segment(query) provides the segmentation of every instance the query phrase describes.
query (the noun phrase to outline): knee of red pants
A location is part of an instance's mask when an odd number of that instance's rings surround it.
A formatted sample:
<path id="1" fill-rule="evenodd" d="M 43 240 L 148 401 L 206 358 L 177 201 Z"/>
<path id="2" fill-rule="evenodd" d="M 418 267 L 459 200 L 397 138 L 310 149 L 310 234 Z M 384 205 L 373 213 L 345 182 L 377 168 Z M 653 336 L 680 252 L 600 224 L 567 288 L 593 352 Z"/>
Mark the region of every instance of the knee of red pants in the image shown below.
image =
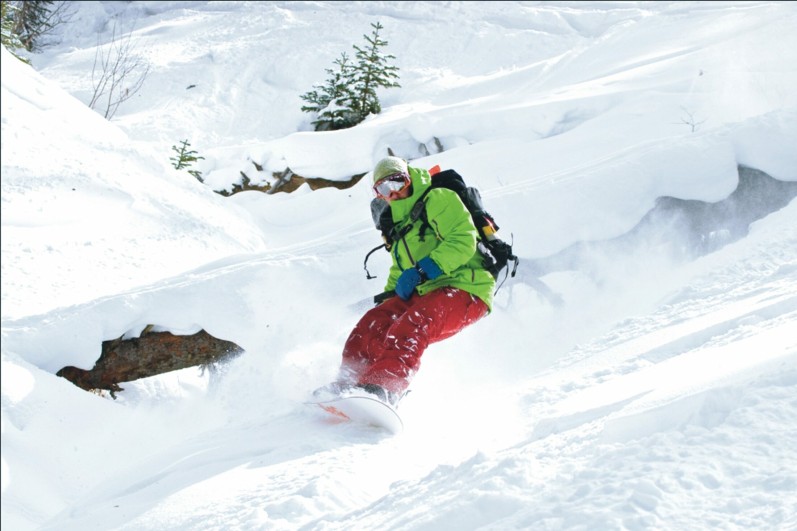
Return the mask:
<path id="1" fill-rule="evenodd" d="M 349 335 L 343 349 L 340 378 L 356 383 L 367 368 L 380 359 L 385 349 L 384 341 L 391 326 L 406 310 L 408 303 L 398 297 L 394 297 L 371 309 L 362 316 Z"/>
<path id="2" fill-rule="evenodd" d="M 380 320 L 378 326 L 373 326 L 371 319 L 362 318 L 358 326 L 360 336 L 358 340 L 365 348 L 356 352 L 344 353 L 344 362 L 359 372 L 358 383 L 379 385 L 393 392 L 403 393 L 420 366 L 421 357 L 429 344 L 450 337 L 487 314 L 487 307 L 481 300 L 464 291 L 453 288 L 444 288 L 432 292 L 422 297 L 414 297 L 405 302 L 396 297 L 400 307 L 381 314 L 389 320 Z M 407 309 L 415 309 L 411 316 L 407 313 Z M 374 310 L 382 308 L 386 303 Z M 388 329 L 383 326 L 389 324 Z"/>

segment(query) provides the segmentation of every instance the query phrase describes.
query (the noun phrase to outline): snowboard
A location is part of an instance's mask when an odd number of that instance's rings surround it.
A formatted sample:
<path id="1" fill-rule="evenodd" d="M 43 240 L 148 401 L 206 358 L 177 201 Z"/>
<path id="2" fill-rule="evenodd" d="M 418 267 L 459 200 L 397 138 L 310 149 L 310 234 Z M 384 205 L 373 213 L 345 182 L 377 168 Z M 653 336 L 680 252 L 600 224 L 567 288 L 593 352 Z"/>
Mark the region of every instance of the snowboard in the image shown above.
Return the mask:
<path id="1" fill-rule="evenodd" d="M 345 395 L 326 400 L 307 403 L 319 407 L 334 418 L 344 421 L 381 428 L 393 434 L 397 434 L 403 431 L 403 423 L 396 409 L 376 398 L 358 395 Z"/>

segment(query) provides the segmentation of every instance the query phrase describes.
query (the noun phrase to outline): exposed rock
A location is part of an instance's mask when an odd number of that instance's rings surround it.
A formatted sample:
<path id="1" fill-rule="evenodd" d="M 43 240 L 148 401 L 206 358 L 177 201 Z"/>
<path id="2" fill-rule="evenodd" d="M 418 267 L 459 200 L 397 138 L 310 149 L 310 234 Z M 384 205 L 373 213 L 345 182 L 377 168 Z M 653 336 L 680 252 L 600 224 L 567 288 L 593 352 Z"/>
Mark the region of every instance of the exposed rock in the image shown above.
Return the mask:
<path id="1" fill-rule="evenodd" d="M 262 184 L 252 184 L 251 179 L 242 171 L 240 172 L 242 177 L 241 184 L 233 184 L 231 191 L 223 190 L 215 190 L 218 193 L 227 197 L 239 192 L 252 190 L 270 194 L 281 192 L 290 193 L 294 191 L 306 183 L 314 191 L 318 189 L 331 187 L 338 189 L 346 189 L 356 185 L 365 173 L 354 175 L 347 180 L 332 180 L 321 178 L 303 177 L 293 172 L 290 168 L 286 168 L 283 172 L 277 172 L 271 173 L 276 180 L 275 184 L 268 183 Z M 256 165 L 260 171 L 262 167 Z"/>
<path id="2" fill-rule="evenodd" d="M 115 398 L 114 393 L 123 390 L 118 384 L 194 366 L 209 365 L 241 354 L 244 350 L 235 343 L 213 337 L 203 330 L 193 335 L 174 335 L 168 332 L 149 332 L 153 325 L 149 325 L 138 338 L 125 339 L 121 338 L 103 342 L 100 356 L 92 369 L 88 371 L 71 366 L 64 367 L 56 373 L 85 390 L 108 389 Z"/>
<path id="3" fill-rule="evenodd" d="M 314 191 L 318 189 L 331 187 L 338 189 L 346 189 L 351 187 L 358 183 L 365 173 L 355 175 L 346 181 L 338 181 L 321 178 L 306 178 L 291 172 L 287 179 L 280 180 L 268 193 L 286 192 L 287 193 L 293 192 L 305 183 Z"/>

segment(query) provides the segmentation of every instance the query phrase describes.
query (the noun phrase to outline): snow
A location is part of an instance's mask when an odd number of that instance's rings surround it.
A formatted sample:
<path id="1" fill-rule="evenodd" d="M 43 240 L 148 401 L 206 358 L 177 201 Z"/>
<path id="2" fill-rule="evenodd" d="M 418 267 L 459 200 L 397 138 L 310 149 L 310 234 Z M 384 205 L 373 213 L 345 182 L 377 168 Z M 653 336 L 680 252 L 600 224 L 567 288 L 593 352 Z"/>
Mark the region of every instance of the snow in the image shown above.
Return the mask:
<path id="1" fill-rule="evenodd" d="M 752 223 L 747 234 L 705 255 L 681 248 L 666 220 L 627 246 L 604 251 L 599 242 L 628 234 L 663 196 L 717 203 L 735 191 L 740 163 L 784 182 L 797 183 L 797 6 L 787 2 L 133 2 L 80 2 L 58 45 L 32 57 L 33 68 L 2 52 L 2 527 L 15 529 L 797 529 L 797 200 Z M 336 373 L 341 346 L 371 297 L 382 289 L 389 257 L 373 254 L 368 268 L 379 280 L 367 281 L 361 265 L 366 252 L 381 242 L 369 215 L 369 175 L 352 188 L 269 194 L 251 191 L 225 197 L 212 191 L 230 188 L 242 171 L 261 184 L 288 168 L 303 176 L 340 180 L 369 171 L 389 147 L 420 167 L 452 167 L 477 187 L 521 260 L 521 270 L 498 291 L 493 314 L 456 336 L 430 347 L 400 411 L 406 428 L 400 436 L 329 421 L 301 402 Z M 243 346 L 246 353 L 212 372 L 189 369 L 123 384 L 116 400 L 86 392 L 54 374 L 66 364 L 91 369 L 105 339 L 136 336 L 148 324 L 185 335 L 202 329 Z M 383 91 L 383 112 L 350 130 L 314 133 L 300 98 L 378 19 L 400 70 L 402 88 Z M 109 121 L 86 106 L 91 94 L 88 78 L 98 39 L 107 44 L 114 26 L 133 33 L 152 68 L 142 90 Z M 204 159 L 197 164 L 207 184 L 170 166 L 171 147 L 186 138 Z M 591 243 L 581 259 L 540 272 L 532 266 L 579 243 Z"/>

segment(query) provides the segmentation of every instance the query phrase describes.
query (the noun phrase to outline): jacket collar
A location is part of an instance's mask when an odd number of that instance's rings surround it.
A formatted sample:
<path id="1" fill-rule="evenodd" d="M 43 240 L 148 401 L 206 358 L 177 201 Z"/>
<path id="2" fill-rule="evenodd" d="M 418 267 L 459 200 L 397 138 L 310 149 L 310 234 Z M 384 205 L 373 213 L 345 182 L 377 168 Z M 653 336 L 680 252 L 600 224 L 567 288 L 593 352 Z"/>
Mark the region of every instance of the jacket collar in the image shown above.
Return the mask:
<path id="1" fill-rule="evenodd" d="M 390 205 L 394 223 L 399 223 L 408 218 L 414 205 L 420 197 L 431 185 L 431 177 L 427 170 L 419 168 L 408 167 L 408 169 L 412 184 L 412 193 L 408 198 L 392 201 Z"/>

